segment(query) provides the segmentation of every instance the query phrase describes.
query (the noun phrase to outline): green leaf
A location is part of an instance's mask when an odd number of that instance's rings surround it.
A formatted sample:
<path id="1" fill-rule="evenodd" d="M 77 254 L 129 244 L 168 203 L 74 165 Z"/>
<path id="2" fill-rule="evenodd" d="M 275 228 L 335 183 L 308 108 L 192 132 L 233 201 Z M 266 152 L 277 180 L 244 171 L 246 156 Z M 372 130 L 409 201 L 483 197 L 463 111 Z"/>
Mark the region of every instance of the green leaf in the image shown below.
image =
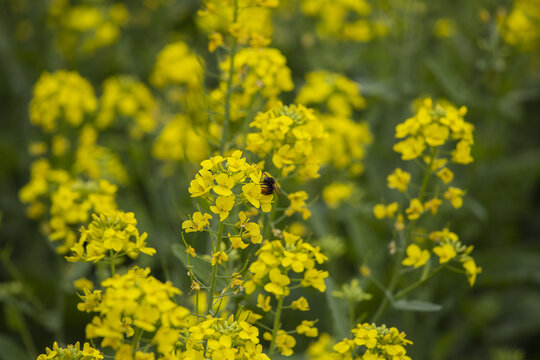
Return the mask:
<path id="1" fill-rule="evenodd" d="M 409 311 L 430 312 L 434 312 L 439 311 L 443 308 L 441 305 L 429 302 L 418 300 L 398 300 L 393 302 L 392 301 L 392 306 L 397 309 L 402 310 Z"/>
<path id="2" fill-rule="evenodd" d="M 327 286 L 327 290 L 325 292 L 327 303 L 330 310 L 330 314 L 332 318 L 335 332 L 336 332 L 336 337 L 340 339 L 347 337 L 349 333 L 350 329 L 349 328 L 347 315 L 348 313 L 348 308 L 346 303 L 335 298 L 332 294 L 336 289 L 336 286 L 332 278 L 328 277 L 325 281 Z"/>

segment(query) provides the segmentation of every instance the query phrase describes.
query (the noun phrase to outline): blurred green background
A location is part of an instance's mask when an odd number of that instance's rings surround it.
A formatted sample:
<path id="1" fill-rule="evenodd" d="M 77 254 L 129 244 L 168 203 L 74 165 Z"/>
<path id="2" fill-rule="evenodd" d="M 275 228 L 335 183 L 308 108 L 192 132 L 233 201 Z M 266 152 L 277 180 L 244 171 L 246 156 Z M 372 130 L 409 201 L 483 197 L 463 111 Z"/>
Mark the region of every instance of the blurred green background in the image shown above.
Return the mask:
<path id="1" fill-rule="evenodd" d="M 365 161 L 366 171 L 357 184 L 364 191 L 360 204 L 349 204 L 330 212 L 320 201 L 312 205 L 313 217 L 306 222 L 316 239 L 334 235 L 345 241 L 345 255 L 329 265 L 335 283 L 347 282 L 367 257 L 379 259 L 380 268 L 373 269 L 384 277 L 391 261 L 386 253 L 389 230 L 371 215 L 372 206 L 385 192 L 385 175 L 402 163 L 392 149 L 395 125 L 411 115 L 410 103 L 417 97 L 429 95 L 469 107 L 466 119 L 475 125 L 474 163 L 455 172 L 458 185 L 467 190 L 464 207 L 445 218 L 464 242 L 475 246 L 475 259 L 484 270 L 471 290 L 463 276 L 444 272 L 415 293 L 416 297 L 444 305 L 440 312 L 386 312 L 381 321 L 403 330 L 414 343 L 408 351 L 412 359 L 540 359 L 540 144 L 540 41 L 526 47 L 510 44 L 501 39 L 498 18 L 513 11 L 514 1 L 389 1 L 371 1 L 374 17 L 390 27 L 387 34 L 366 42 L 348 41 L 316 33 L 318 19 L 301 15 L 297 1 L 286 2 L 275 14 L 273 44 L 285 54 L 298 90 L 308 71 L 323 69 L 342 73 L 361 84 L 367 107 L 358 117 L 369 122 L 374 138 Z M 68 267 L 39 229 L 37 222 L 27 219 L 17 191 L 29 180 L 30 159 L 27 145 L 41 135 L 29 122 L 28 108 L 33 86 L 42 72 L 63 69 L 76 70 L 98 89 L 107 76 L 130 73 L 145 82 L 160 49 L 171 40 L 182 39 L 213 68 L 216 64 L 206 48 L 206 36 L 197 29 L 194 18 L 200 4 L 196 1 L 125 1 L 131 15 L 117 42 L 90 53 L 64 53 L 58 45 L 58 29 L 51 24 L 48 1 L 0 0 L 0 93 L 2 108 L 0 124 L 0 248 L 2 256 L 0 267 L 0 359 L 28 359 L 56 340 L 69 343 L 84 339 L 84 325 L 90 318 L 76 310 L 77 299 L 70 282 L 88 268 Z M 190 172 L 185 169 L 166 179 L 145 176 L 158 168 L 158 164 L 147 164 L 145 170 L 130 172 L 130 186 L 119 191 L 119 206 L 135 211 L 142 230 L 148 232 L 159 254 L 149 263 L 155 271 L 167 271 L 176 284 L 186 284 L 182 264 L 167 250 L 178 240 L 180 219 L 190 211 L 191 203 L 186 194 Z M 333 333 L 334 319 L 326 307 L 339 306 L 323 298 L 312 300 L 325 309 L 320 328 Z M 358 306 L 358 313 L 373 311 L 382 295 L 375 287 L 364 283 L 375 298 Z M 307 186 L 308 193 L 315 195 L 333 174 L 323 172 L 321 180 Z M 452 24 L 451 35 L 437 33 L 441 18 Z M 123 159 L 128 170 L 141 159 Z M 295 91 L 282 96 L 285 103 L 294 101 Z M 137 144 L 143 153 L 149 145 Z"/>

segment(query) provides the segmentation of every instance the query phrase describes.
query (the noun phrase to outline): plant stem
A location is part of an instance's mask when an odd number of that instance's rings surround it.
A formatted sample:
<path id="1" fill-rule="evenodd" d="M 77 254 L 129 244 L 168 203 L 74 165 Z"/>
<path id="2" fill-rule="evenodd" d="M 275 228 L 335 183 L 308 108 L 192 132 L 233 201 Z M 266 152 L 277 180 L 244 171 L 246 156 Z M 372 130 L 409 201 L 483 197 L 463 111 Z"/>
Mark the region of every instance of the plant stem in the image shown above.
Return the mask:
<path id="1" fill-rule="evenodd" d="M 221 149 L 222 155 L 227 150 L 228 146 L 228 141 L 231 112 L 232 79 L 234 74 L 234 66 L 235 56 L 237 48 L 237 39 L 233 36 L 229 58 L 229 69 L 226 88 L 226 92 L 224 108 L 225 112 L 222 133 L 221 145 Z M 238 14 L 238 0 L 235 0 L 234 3 L 233 24 L 236 22 Z"/>
<path id="2" fill-rule="evenodd" d="M 269 355 L 270 359 L 272 359 L 274 351 L 275 351 L 276 337 L 281 325 L 280 322 L 281 313 L 283 305 L 283 301 L 285 296 L 282 295 L 278 300 L 275 316 L 274 321 L 272 332 L 272 338 L 270 346 Z"/>
<path id="3" fill-rule="evenodd" d="M 398 282 L 400 275 L 399 271 L 401 267 L 401 263 L 406 249 L 407 244 L 415 227 L 416 220 L 412 220 L 409 224 L 407 233 L 403 243 L 398 248 L 396 259 L 388 288 L 388 293 L 392 295 Z M 435 159 L 438 148 L 436 147 L 432 147 L 429 163 L 425 170 L 420 191 L 417 199 L 422 203 L 426 192 L 432 170 L 432 164 L 434 159 Z M 376 322 L 384 312 L 389 302 L 389 297 L 385 296 L 379 305 L 372 319 L 372 322 Z M 414 290 L 412 289 L 408 291 Z"/>
<path id="4" fill-rule="evenodd" d="M 132 355 L 135 355 L 136 351 L 138 350 L 140 339 L 142 335 L 142 329 L 138 328 L 136 328 L 132 344 L 132 350 L 131 348 Z"/>
<path id="5" fill-rule="evenodd" d="M 395 295 L 396 300 L 397 299 L 401 298 L 417 288 L 429 280 L 434 276 L 440 271 L 444 268 L 441 264 L 440 266 L 433 271 L 425 277 L 412 284 L 408 287 L 399 292 Z"/>
<path id="6" fill-rule="evenodd" d="M 212 267 L 212 273 L 210 283 L 210 287 L 209 292 L 207 298 L 207 304 L 206 315 L 211 314 L 213 305 L 215 286 L 216 284 L 217 272 L 219 264 L 215 263 Z M 220 251 L 222 239 L 224 224 L 223 222 L 220 222 L 217 238 L 216 248 L 212 250 L 215 252 Z"/>

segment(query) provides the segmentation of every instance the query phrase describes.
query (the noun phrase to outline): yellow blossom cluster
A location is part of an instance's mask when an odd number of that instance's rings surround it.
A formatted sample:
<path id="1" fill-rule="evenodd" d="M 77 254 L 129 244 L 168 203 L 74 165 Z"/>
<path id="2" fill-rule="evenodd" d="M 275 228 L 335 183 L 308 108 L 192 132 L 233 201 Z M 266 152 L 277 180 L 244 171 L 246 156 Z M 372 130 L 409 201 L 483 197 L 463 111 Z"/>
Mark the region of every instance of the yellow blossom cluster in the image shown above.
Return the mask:
<path id="1" fill-rule="evenodd" d="M 377 37 L 383 36 L 387 33 L 387 29 L 385 25 L 379 22 L 370 21 L 369 17 L 372 12 L 371 6 L 369 2 L 365 0 L 352 1 L 348 0 L 301 0 L 301 10 L 307 16 L 320 18 L 317 27 L 318 33 L 324 36 L 345 40 L 349 40 L 361 42 L 368 42 Z"/>
<path id="2" fill-rule="evenodd" d="M 322 197 L 325 203 L 332 209 L 336 209 L 342 202 L 351 197 L 354 191 L 354 185 L 351 183 L 333 182 L 323 188 Z"/>
<path id="3" fill-rule="evenodd" d="M 348 168 L 349 172 L 353 177 L 364 173 L 364 166 L 362 162 L 366 154 L 366 147 L 373 142 L 373 138 L 367 123 L 363 121 L 357 122 L 348 118 L 329 114 L 321 114 L 320 118 L 328 136 L 323 140 L 323 144 L 317 150 L 323 164 L 330 164 L 339 169 L 344 169 Z"/>
<path id="4" fill-rule="evenodd" d="M 146 246 L 147 233 L 140 234 L 136 227 L 137 223 L 133 212 L 123 212 L 117 210 L 99 214 L 92 214 L 92 221 L 86 229 L 84 226 L 80 229 L 81 235 L 79 240 L 71 249 L 73 255 L 65 257 L 68 261 L 73 262 L 81 261 L 88 262 L 93 261 L 94 263 L 111 254 L 115 257 L 126 255 L 132 258 L 136 258 L 140 252 L 150 255 L 155 254 L 155 249 Z"/>
<path id="5" fill-rule="evenodd" d="M 152 152 L 153 156 L 158 159 L 163 160 L 169 163 L 187 160 L 191 162 L 198 163 L 207 158 L 210 152 L 206 138 L 199 128 L 195 127 L 185 115 L 177 115 L 165 124 L 154 141 Z"/>
<path id="6" fill-rule="evenodd" d="M 501 13 L 497 20 L 498 29 L 503 40 L 509 44 L 527 50 L 537 51 L 540 45 L 540 3 L 535 0 L 515 0 L 511 11 L 507 14 Z"/>
<path id="7" fill-rule="evenodd" d="M 82 311 L 98 313 L 86 327 L 86 337 L 90 339 L 103 338 L 100 346 L 113 348 L 117 352 L 116 359 L 132 359 L 131 355 L 132 347 L 131 343 L 136 333 L 139 338 L 142 332 L 151 339 L 150 343 L 155 346 L 156 352 L 160 354 L 165 358 L 175 358 L 180 334 L 188 327 L 190 314 L 188 309 L 176 304 L 174 296 L 182 293 L 169 282 L 164 283 L 151 276 L 149 268 L 143 269 L 135 267 L 131 269 L 124 275 L 117 275 L 102 282 L 103 291 L 97 290 L 93 292 L 86 291 L 78 308 Z M 141 352 L 134 357 L 148 358 L 149 355 Z"/>
<path id="8" fill-rule="evenodd" d="M 91 180 L 85 181 L 71 177 L 66 170 L 52 168 L 48 160 L 44 159 L 39 159 L 32 164 L 31 179 L 19 192 L 19 197 L 22 202 L 28 204 L 27 213 L 30 218 L 38 218 L 45 213 L 49 204 L 49 218 L 46 230 L 51 241 L 63 241 L 57 249 L 59 253 L 67 253 L 75 242 L 77 237 L 74 228 L 88 221 L 91 211 L 102 212 L 116 209 L 115 195 L 118 188 L 106 180 Z"/>
<path id="9" fill-rule="evenodd" d="M 87 125 L 82 128 L 79 137 L 79 144 L 75 156 L 75 160 L 73 164 L 73 172 L 77 175 L 83 175 L 95 180 L 104 179 L 116 184 L 125 184 L 128 180 L 128 176 L 127 171 L 123 165 L 119 156 L 108 148 L 97 144 L 98 133 L 94 127 Z"/>
<path id="10" fill-rule="evenodd" d="M 203 67 L 202 60 L 197 57 L 189 48 L 187 44 L 179 41 L 166 45 L 157 56 L 153 71 L 150 77 L 150 82 L 157 87 L 164 87 L 169 85 L 184 86 L 192 90 L 197 89 L 201 86 L 204 72 Z"/>
<path id="11" fill-rule="evenodd" d="M 36 219 L 45 213 L 47 206 L 48 198 L 52 190 L 57 188 L 60 184 L 68 182 L 70 180 L 70 176 L 68 172 L 62 169 L 55 169 L 51 167 L 49 160 L 43 158 L 33 161 L 31 166 L 30 177 L 30 181 L 19 190 L 19 198 L 21 202 L 28 205 L 26 212 L 28 217 Z"/>
<path id="12" fill-rule="evenodd" d="M 272 33 L 271 9 L 278 6 L 280 0 L 240 0 L 236 1 L 220 0 L 205 0 L 203 8 L 197 12 L 197 24 L 205 33 L 209 34 L 209 51 L 212 52 L 224 44 L 224 37 L 230 36 L 234 38 L 237 43 L 241 45 L 248 45 L 252 47 L 262 47 L 269 44 Z"/>
<path id="13" fill-rule="evenodd" d="M 468 164 L 474 161 L 470 154 L 473 143 L 473 134 L 474 126 L 463 118 L 467 112 L 465 105 L 458 108 L 447 102 L 440 101 L 434 104 L 432 99 L 426 98 L 419 101 L 417 105 L 416 114 L 396 126 L 396 138 L 403 139 L 394 145 L 393 150 L 401 154 L 402 160 L 412 160 L 424 156 L 430 156 L 425 152 L 442 146 L 446 143 L 452 140 L 457 142 L 455 149 L 452 152 L 451 160 L 456 163 L 463 164 Z M 427 165 L 435 166 L 435 158 L 432 163 Z"/>
<path id="14" fill-rule="evenodd" d="M 250 125 L 258 131 L 248 134 L 246 139 L 247 149 L 253 152 L 262 158 L 271 155 L 273 165 L 280 170 L 283 176 L 287 176 L 294 172 L 302 179 L 310 179 L 319 177 L 320 160 L 317 154 L 317 147 L 322 145 L 322 141 L 327 135 L 322 124 L 312 110 L 301 105 L 294 105 L 286 106 L 279 104 L 271 110 L 258 114 Z"/>
<path id="15" fill-rule="evenodd" d="M 80 343 L 78 342 L 73 345 L 69 345 L 65 348 L 60 348 L 55 340 L 52 349 L 47 347 L 45 354 L 40 354 L 37 358 L 37 360 L 100 360 L 104 358 L 102 353 L 98 350 L 92 347 L 91 347 L 89 343 L 84 343 L 83 348 L 80 348 Z"/>
<path id="16" fill-rule="evenodd" d="M 277 103 L 277 97 L 280 93 L 292 90 L 294 86 L 291 77 L 291 72 L 286 63 L 286 59 L 279 50 L 272 48 L 242 48 L 234 55 L 234 63 L 231 82 L 230 86 L 236 90 L 232 93 L 230 102 L 231 110 L 231 120 L 235 121 L 244 117 L 250 109 L 256 95 L 260 96 L 271 105 Z M 216 107 L 222 107 L 227 95 L 228 83 L 231 66 L 230 56 L 221 62 L 220 66 L 223 76 L 217 89 L 211 92 L 210 96 L 212 101 Z"/>
<path id="17" fill-rule="evenodd" d="M 84 120 L 86 115 L 94 112 L 97 107 L 97 100 L 94 94 L 94 90 L 91 84 L 77 73 L 73 71 L 60 70 L 53 73 L 45 72 L 41 75 L 34 87 L 33 92 L 33 97 L 30 103 L 30 119 L 33 124 L 39 126 L 46 132 L 51 133 L 59 128 L 61 129 L 68 125 L 72 127 L 78 127 Z M 60 125 L 59 120 L 63 120 Z"/>
<path id="18" fill-rule="evenodd" d="M 203 321 L 189 328 L 189 335 L 185 343 L 186 348 L 182 358 L 185 359 L 202 359 L 229 360 L 269 360 L 268 356 L 262 352 L 262 346 L 259 342 L 259 331 L 257 327 L 253 326 L 247 322 L 239 319 L 235 320 L 232 314 L 228 319 L 208 317 Z"/>
<path id="19" fill-rule="evenodd" d="M 117 208 L 115 197 L 117 187 L 105 180 L 94 181 L 96 180 L 83 181 L 79 179 L 72 179 L 59 185 L 58 189 L 50 194 L 51 203 L 50 209 L 49 232 L 49 239 L 52 241 L 60 241 L 64 242 L 56 249 L 61 254 L 68 252 L 75 243 L 77 237 L 73 228 L 87 222 L 92 211 L 98 213 L 114 210 Z"/>
<path id="20" fill-rule="evenodd" d="M 50 4 L 49 12 L 52 25 L 58 29 L 58 41 L 62 50 L 69 55 L 74 50 L 79 50 L 88 53 L 92 53 L 100 48 L 108 46 L 116 42 L 120 35 L 120 29 L 127 24 L 130 16 L 126 6 L 120 2 L 110 4 L 101 2 L 89 4 L 70 4 L 71 0 L 55 0 Z"/>
<path id="21" fill-rule="evenodd" d="M 296 99 L 297 103 L 306 105 L 315 104 L 324 104 L 327 111 L 339 117 L 350 117 L 354 110 L 360 110 L 365 108 L 366 102 L 360 93 L 360 85 L 340 74 L 326 71 L 315 71 L 306 74 L 306 82 L 299 92 Z"/>
<path id="22" fill-rule="evenodd" d="M 396 327 L 388 328 L 384 325 L 380 326 L 374 324 L 364 323 L 362 324 L 357 324 L 356 328 L 351 331 L 354 337 L 351 339 L 345 339 L 333 346 L 333 350 L 340 355 L 337 359 L 354 359 L 373 360 L 377 359 L 384 360 L 411 360 L 406 354 L 405 346 L 413 343 L 405 338 L 405 332 L 400 332 Z M 359 353 L 362 354 L 360 358 Z"/>
<path id="23" fill-rule="evenodd" d="M 455 208 L 460 208 L 463 202 L 462 198 L 465 194 L 464 190 L 448 185 L 453 181 L 454 175 L 447 165 L 449 160 L 443 156 L 439 157 L 440 149 L 443 145 L 452 140 L 457 141 L 455 149 L 451 151 L 451 160 L 456 163 L 463 164 L 470 164 L 474 160 L 470 154 L 473 141 L 473 125 L 464 120 L 467 109 L 463 106 L 458 108 L 446 102 L 439 102 L 434 105 L 431 99 L 427 98 L 418 101 L 416 115 L 396 126 L 396 138 L 405 138 L 394 145 L 394 150 L 401 154 L 403 160 L 411 160 L 423 157 L 426 172 L 437 176 L 445 189 L 441 196 Z M 416 197 L 409 196 L 409 205 L 404 210 L 406 218 L 411 221 L 418 220 L 425 212 L 431 212 L 434 216 L 443 202 L 438 191 L 429 200 L 424 200 L 425 188 L 424 192 Z M 387 178 L 387 187 L 408 194 L 408 187 L 412 177 L 410 173 L 397 167 Z M 397 203 L 388 205 L 386 212 L 383 204 L 377 204 L 374 209 L 374 213 L 377 218 L 394 217 L 397 210 Z"/>
<path id="24" fill-rule="evenodd" d="M 434 231 L 429 234 L 430 244 L 428 244 L 432 251 L 438 258 L 439 264 L 443 265 L 451 261 L 455 261 L 460 264 L 463 268 L 471 287 L 475 284 L 477 274 L 481 273 L 482 269 L 476 265 L 475 261 L 470 255 L 474 247 L 463 245 L 459 240 L 458 235 L 452 232 L 447 227 L 439 231 Z M 408 246 L 406 251 L 407 256 L 402 262 L 403 265 L 408 266 L 420 267 L 425 265 L 431 257 L 429 249 L 422 249 L 417 243 L 413 243 Z"/>
<path id="25" fill-rule="evenodd" d="M 261 183 L 263 175 L 260 169 L 254 164 L 250 165 L 242 155 L 241 151 L 237 150 L 227 157 L 223 157 L 219 155 L 203 161 L 200 164 L 202 168 L 195 176 L 195 179 L 190 182 L 189 192 L 192 197 L 201 197 L 207 200 L 211 203 L 210 209 L 214 214 L 219 215 L 221 223 L 225 220 L 234 206 L 240 203 L 250 203 L 254 208 L 259 208 L 264 212 L 269 212 L 272 207 L 273 194 L 264 195 L 262 191 Z M 237 189 L 237 185 L 242 187 L 239 192 Z"/>
<path id="26" fill-rule="evenodd" d="M 105 80 L 103 87 L 103 93 L 100 99 L 100 106 L 96 121 L 96 125 L 100 130 L 111 126 L 114 122 L 124 118 L 128 120 L 128 126 L 130 135 L 136 138 L 140 138 L 144 134 L 152 132 L 156 125 L 154 118 L 152 113 L 155 107 L 155 101 L 150 91 L 146 85 L 131 76 L 115 76 Z"/>
<path id="27" fill-rule="evenodd" d="M 327 259 L 325 255 L 321 253 L 319 247 L 314 247 L 308 243 L 303 241 L 300 237 L 287 232 L 283 230 L 283 240 L 264 241 L 262 246 L 257 252 L 257 259 L 250 265 L 249 269 L 250 275 L 249 280 L 244 283 L 245 290 L 248 295 L 254 292 L 258 286 L 262 286 L 266 292 L 271 293 L 277 298 L 288 296 L 290 292 L 291 281 L 295 281 L 288 276 L 290 270 L 297 274 L 303 274 L 303 279 L 297 280 L 302 287 L 312 287 L 322 292 L 326 291 L 326 286 L 323 280 L 328 276 L 328 272 L 317 269 L 315 265 L 324 263 Z"/>

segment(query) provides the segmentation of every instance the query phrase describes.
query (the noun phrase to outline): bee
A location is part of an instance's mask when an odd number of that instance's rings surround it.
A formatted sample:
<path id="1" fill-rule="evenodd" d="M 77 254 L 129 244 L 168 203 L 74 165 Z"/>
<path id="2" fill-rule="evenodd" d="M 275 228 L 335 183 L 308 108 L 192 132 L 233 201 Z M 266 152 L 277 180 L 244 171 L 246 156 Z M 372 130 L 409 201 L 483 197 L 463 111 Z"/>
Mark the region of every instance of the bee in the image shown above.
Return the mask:
<path id="1" fill-rule="evenodd" d="M 261 194 L 265 195 L 269 195 L 275 193 L 279 195 L 280 191 L 280 189 L 276 180 L 272 177 L 268 175 L 265 175 L 260 184 L 261 186 Z"/>

